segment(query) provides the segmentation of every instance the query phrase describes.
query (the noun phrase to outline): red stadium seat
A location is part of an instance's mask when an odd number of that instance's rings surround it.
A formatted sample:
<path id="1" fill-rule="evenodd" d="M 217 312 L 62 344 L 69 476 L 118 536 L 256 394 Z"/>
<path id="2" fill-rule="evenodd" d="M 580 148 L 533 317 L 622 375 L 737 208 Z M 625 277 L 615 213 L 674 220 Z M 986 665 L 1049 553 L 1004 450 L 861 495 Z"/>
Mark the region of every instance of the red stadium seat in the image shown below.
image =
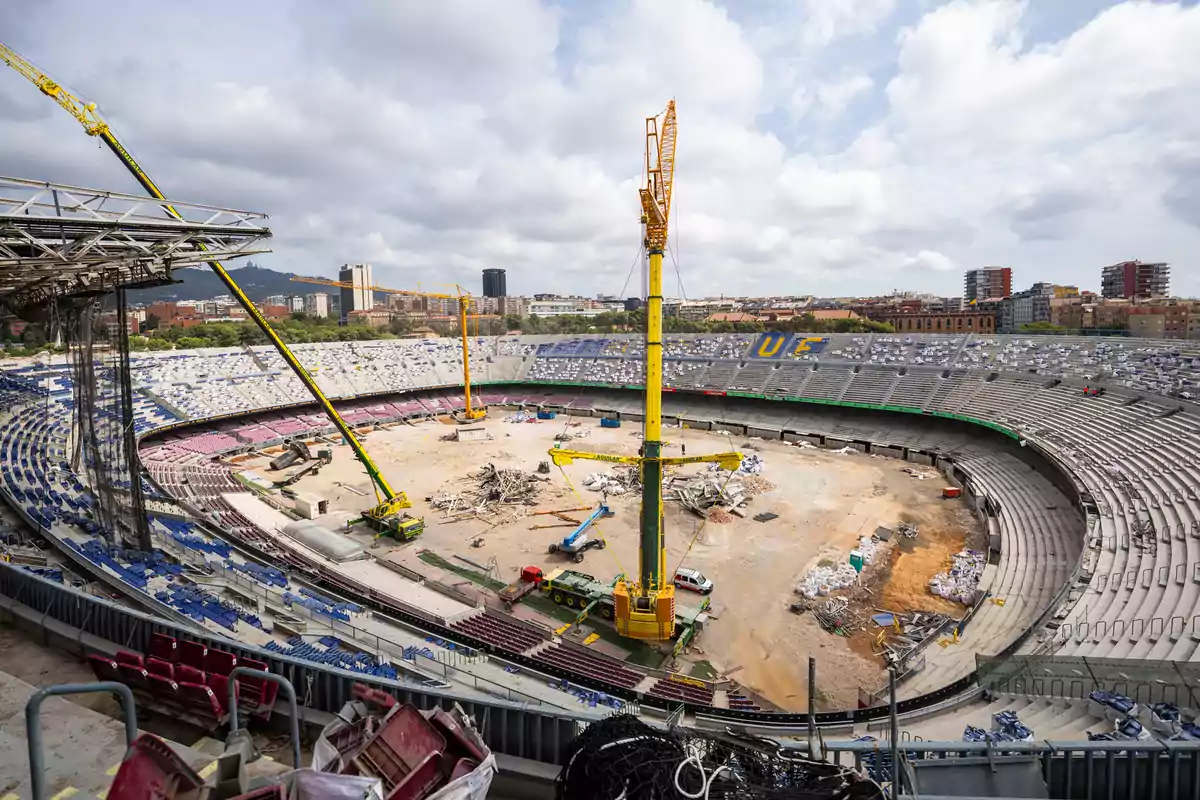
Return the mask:
<path id="1" fill-rule="evenodd" d="M 87 658 L 98 681 L 105 681 L 124 682 L 118 669 L 118 665 L 116 661 L 106 656 L 90 654 Z"/>
<path id="2" fill-rule="evenodd" d="M 224 651 L 213 649 L 209 649 L 203 663 L 204 672 L 224 675 L 228 675 L 234 667 L 238 665 L 238 659 L 232 654 Z"/>
<path id="3" fill-rule="evenodd" d="M 176 661 L 178 653 L 175 639 L 165 634 L 159 633 L 153 633 L 150 638 L 149 649 L 149 654 L 154 657 L 172 663 Z"/>
<path id="4" fill-rule="evenodd" d="M 201 670 L 186 664 L 176 664 L 174 673 L 175 679 L 179 682 L 184 682 L 201 684 L 205 684 L 205 673 Z"/>
<path id="5" fill-rule="evenodd" d="M 217 700 L 213 691 L 207 685 L 188 683 L 179 683 L 179 697 L 185 707 L 191 712 L 204 717 L 208 717 L 220 721 L 224 715 L 222 705 Z"/>
<path id="6" fill-rule="evenodd" d="M 138 667 L 144 667 L 143 657 L 139 654 L 126 651 L 118 651 L 114 659 L 120 664 L 127 664 Z"/>
<path id="7" fill-rule="evenodd" d="M 153 657 L 146 659 L 146 670 L 151 675 L 156 675 L 164 677 L 168 679 L 174 680 L 174 666 L 172 663 Z"/>
<path id="8" fill-rule="evenodd" d="M 183 663 L 193 667 L 199 670 L 204 670 L 205 660 L 207 649 L 204 645 L 197 642 L 181 640 L 177 642 L 177 654 L 176 662 Z"/>
<path id="9" fill-rule="evenodd" d="M 149 692 L 149 687 L 148 674 L 144 668 L 123 663 L 118 663 L 117 667 L 120 677 L 120 681 L 135 690 L 145 691 Z"/>

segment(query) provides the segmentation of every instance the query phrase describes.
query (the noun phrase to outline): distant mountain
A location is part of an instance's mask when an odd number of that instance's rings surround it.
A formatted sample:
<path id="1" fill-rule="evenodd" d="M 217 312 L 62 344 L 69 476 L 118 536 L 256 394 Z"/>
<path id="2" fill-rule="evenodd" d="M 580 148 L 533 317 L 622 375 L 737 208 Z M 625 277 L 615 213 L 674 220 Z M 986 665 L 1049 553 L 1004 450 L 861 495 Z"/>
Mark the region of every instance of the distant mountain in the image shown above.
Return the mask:
<path id="1" fill-rule="evenodd" d="M 148 304 L 165 301 L 192 300 L 206 300 L 216 296 L 229 293 L 224 284 L 209 267 L 177 269 L 173 274 L 178 283 L 163 286 L 131 291 L 128 297 L 130 303 Z M 331 293 L 338 291 L 335 287 L 322 287 L 311 284 L 296 283 L 289 280 L 296 275 L 260 267 L 249 261 L 245 267 L 229 270 L 230 274 L 252 301 L 259 302 L 271 295 L 295 295 L 323 291 Z"/>

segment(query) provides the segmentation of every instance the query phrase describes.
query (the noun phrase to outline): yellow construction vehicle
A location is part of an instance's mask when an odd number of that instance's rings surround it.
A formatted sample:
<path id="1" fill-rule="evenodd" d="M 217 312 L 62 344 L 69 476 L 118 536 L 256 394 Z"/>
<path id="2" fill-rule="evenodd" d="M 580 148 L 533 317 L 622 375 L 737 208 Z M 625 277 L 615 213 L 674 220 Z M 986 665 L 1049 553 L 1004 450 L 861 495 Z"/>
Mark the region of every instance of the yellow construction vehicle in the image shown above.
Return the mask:
<path id="1" fill-rule="evenodd" d="M 455 284 L 457 295 L 419 291 L 394 289 L 376 286 L 362 286 L 350 282 L 296 276 L 290 279 L 294 282 L 308 283 L 340 288 L 354 288 L 387 294 L 431 298 L 457 301 L 459 312 L 459 322 L 462 353 L 463 378 L 465 406 L 463 414 L 455 418 L 461 422 L 474 422 L 486 418 L 486 410 L 483 406 L 475 407 L 472 402 L 467 321 L 471 295 L 462 287 Z"/>
<path id="2" fill-rule="evenodd" d="M 210 266 L 233 296 L 268 339 L 354 451 L 372 481 L 378 505 L 364 512 L 364 518 L 377 530 L 411 518 L 401 512 L 412 505 L 405 493 L 393 490 L 352 430 L 340 416 L 306 369 L 275 332 L 258 309 L 219 262 L 213 261 Z M 129 152 L 117 139 L 93 102 L 85 102 L 60 85 L 22 56 L 0 43 L 0 59 L 26 78 L 81 123 L 87 135 L 99 137 L 122 162 L 151 197 L 162 200 L 165 196 Z M 165 212 L 182 221 L 182 216 L 171 205 L 164 205 Z"/>
<path id="3" fill-rule="evenodd" d="M 644 242 L 648 255 L 648 291 L 646 308 L 644 425 L 642 451 L 639 457 L 616 456 L 555 448 L 548 452 L 553 462 L 561 467 L 577 459 L 638 464 L 642 483 L 639 556 L 639 571 L 636 581 L 622 575 L 613 588 L 615 625 L 619 633 L 628 637 L 649 640 L 668 640 L 674 635 L 676 618 L 673 576 L 667 572 L 663 516 L 662 481 L 665 466 L 713 461 L 729 471 L 739 468 L 743 454 L 735 452 L 676 458 L 662 456 L 662 392 L 663 358 L 662 267 L 667 240 L 677 132 L 675 103 L 672 99 L 663 115 L 661 131 L 656 117 L 646 118 L 646 185 L 640 189 Z"/>

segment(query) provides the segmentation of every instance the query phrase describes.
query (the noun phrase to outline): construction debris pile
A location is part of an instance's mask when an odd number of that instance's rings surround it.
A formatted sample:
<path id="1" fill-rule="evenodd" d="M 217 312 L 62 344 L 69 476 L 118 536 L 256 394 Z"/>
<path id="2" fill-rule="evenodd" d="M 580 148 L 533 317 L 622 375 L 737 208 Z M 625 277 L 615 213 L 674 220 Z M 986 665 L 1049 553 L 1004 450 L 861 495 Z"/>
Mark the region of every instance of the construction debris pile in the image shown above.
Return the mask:
<path id="1" fill-rule="evenodd" d="M 796 592 L 810 599 L 820 596 L 826 596 L 835 591 L 857 585 L 860 571 L 848 561 L 844 561 L 834 566 L 820 565 L 809 571 L 795 588 Z M 879 547 L 879 541 L 873 536 L 861 536 L 859 545 L 854 552 L 861 555 L 863 568 L 873 562 Z"/>
<path id="2" fill-rule="evenodd" d="M 915 524 L 907 522 L 901 522 L 897 527 L 895 532 L 900 536 L 906 538 L 913 539 L 917 537 L 919 529 Z"/>
<path id="3" fill-rule="evenodd" d="M 741 463 L 735 473 L 737 475 L 758 475 L 763 471 L 765 464 L 761 456 L 752 453 L 742 459 Z M 719 464 L 713 464 L 709 469 L 715 471 L 720 469 Z"/>
<path id="4" fill-rule="evenodd" d="M 950 570 L 937 573 L 930 581 L 930 589 L 932 593 L 944 598 L 970 606 L 977 600 L 978 586 L 987 563 L 986 554 L 979 551 L 965 549 L 953 555 Z"/>
<path id="5" fill-rule="evenodd" d="M 733 521 L 733 515 L 744 517 L 746 513 L 742 506 L 746 504 L 752 496 L 741 479 L 724 471 L 717 470 L 690 476 L 674 476 L 664 482 L 664 499 L 673 499 L 679 501 L 683 507 L 710 521 L 723 524 Z"/>
<path id="6" fill-rule="evenodd" d="M 445 517 L 453 521 L 474 517 L 489 516 L 500 512 L 505 507 L 517 507 L 513 517 L 523 514 L 525 507 L 536 506 L 542 486 L 550 480 L 540 475 L 516 469 L 502 469 L 489 464 L 479 470 L 468 475 L 464 480 L 469 486 L 459 492 L 444 492 L 427 498 L 430 506 L 443 512 Z"/>
<path id="7" fill-rule="evenodd" d="M 630 465 L 621 465 L 609 471 L 590 474 L 583 479 L 582 485 L 589 490 L 600 492 L 606 496 L 615 495 L 621 495 L 631 492 L 640 491 L 642 487 L 638 467 Z"/>
<path id="8" fill-rule="evenodd" d="M 570 432 L 563 432 L 555 435 L 553 440 L 560 442 L 567 442 L 579 439 L 588 438 L 592 429 L 586 428 L 579 428 Z"/>
<path id="9" fill-rule="evenodd" d="M 876 652 L 884 657 L 888 666 L 902 666 L 910 654 L 930 640 L 940 635 L 953 618 L 945 614 L 930 612 L 915 612 L 907 614 L 898 614 L 886 611 L 872 615 L 872 620 L 883 629 L 876 645 Z"/>
<path id="10" fill-rule="evenodd" d="M 515 424 L 536 422 L 536 413 L 520 410 L 518 411 L 508 416 L 505 420 L 505 422 Z"/>
<path id="11" fill-rule="evenodd" d="M 849 598 L 830 598 L 821 606 L 812 609 L 813 614 L 818 623 L 826 632 L 838 635 L 849 636 L 860 626 L 861 622 L 857 615 L 851 612 Z"/>
<path id="12" fill-rule="evenodd" d="M 357 797 L 424 798 L 454 798 L 458 800 L 484 800 L 496 771 L 495 759 L 468 717 L 457 704 L 448 711 L 438 708 L 422 711 L 410 704 L 400 704 L 391 694 L 355 683 L 352 699 L 324 729 L 313 749 L 313 769 L 333 781 L 336 777 L 357 776 L 368 788 L 358 787 Z M 331 785 L 321 793 L 306 796 L 337 797 L 354 797 L 352 792 L 334 792 Z M 371 790 L 370 781 L 377 783 Z"/>
<path id="13" fill-rule="evenodd" d="M 901 468 L 902 470 L 918 480 L 924 480 L 942 477 L 940 472 L 931 468 L 923 469 L 919 467 L 907 466 Z"/>

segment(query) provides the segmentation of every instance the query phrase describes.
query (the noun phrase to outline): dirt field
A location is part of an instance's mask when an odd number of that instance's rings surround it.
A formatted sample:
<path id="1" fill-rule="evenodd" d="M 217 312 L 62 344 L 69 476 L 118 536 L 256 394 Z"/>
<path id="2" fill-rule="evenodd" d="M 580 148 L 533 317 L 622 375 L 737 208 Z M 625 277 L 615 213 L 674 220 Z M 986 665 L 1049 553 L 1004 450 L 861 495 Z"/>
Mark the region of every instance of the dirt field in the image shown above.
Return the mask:
<path id="1" fill-rule="evenodd" d="M 899 611 L 924 609 L 959 613 L 962 609 L 929 594 L 925 584 L 962 545 L 972 521 L 960 502 L 940 500 L 941 479 L 919 480 L 902 471 L 905 462 L 885 458 L 842 454 L 692 430 L 670 429 L 667 455 L 676 455 L 686 443 L 688 456 L 757 447 L 766 464 L 762 477 L 776 487 L 750 502 L 750 515 L 768 510 L 781 516 L 764 524 L 745 517 L 728 524 L 707 523 L 670 502 L 666 510 L 668 569 L 684 564 L 698 569 L 714 581 L 713 610 L 715 619 L 686 658 L 727 674 L 782 708 L 802 710 L 806 703 L 806 658 L 818 657 L 818 688 L 827 705 L 854 706 L 859 686 L 878 686 L 881 660 L 871 655 L 868 632 L 849 639 L 825 633 L 810 616 L 790 613 L 796 583 L 823 559 L 842 562 L 861 536 L 906 519 L 920 525 L 919 539 L 896 546 L 890 571 L 886 568 L 877 606 Z M 484 425 L 493 438 L 482 442 L 440 442 L 451 427 L 433 420 L 369 433 L 366 445 L 394 487 L 405 490 L 428 526 L 421 540 L 392 554 L 409 560 L 425 547 L 454 563 L 456 554 L 485 565 L 494 556 L 500 581 L 512 581 L 522 565 L 573 566 L 560 556 L 547 556 L 547 545 L 572 529 L 529 530 L 530 524 L 554 522 L 553 517 L 526 517 L 494 527 L 479 520 L 446 522 L 423 501 L 434 493 L 463 489 L 462 477 L 486 464 L 533 471 L 561 432 L 588 429 L 589 437 L 566 445 L 579 450 L 636 455 L 641 426 L 602 430 L 595 419 L 563 418 L 531 424 L 506 424 L 507 412 L 498 409 Z M 369 482 L 347 446 L 334 448 L 334 463 L 291 488 L 329 499 L 331 512 L 319 521 L 337 530 L 373 502 Z M 623 571 L 636 575 L 638 496 L 632 493 L 607 500 L 616 515 L 598 525 L 609 547 L 588 552 L 579 569 L 606 581 Z M 574 493 L 555 467 L 540 497 L 539 509 L 594 506 L 601 496 L 582 488 L 583 478 L 610 465 L 577 460 L 565 470 L 578 492 Z M 275 480 L 262 457 L 242 465 Z M 700 471 L 701 464 L 681 468 L 684 473 Z M 482 548 L 469 546 L 478 536 L 484 539 Z M 386 540 L 375 554 L 392 545 Z M 681 592 L 683 602 L 695 597 Z"/>

